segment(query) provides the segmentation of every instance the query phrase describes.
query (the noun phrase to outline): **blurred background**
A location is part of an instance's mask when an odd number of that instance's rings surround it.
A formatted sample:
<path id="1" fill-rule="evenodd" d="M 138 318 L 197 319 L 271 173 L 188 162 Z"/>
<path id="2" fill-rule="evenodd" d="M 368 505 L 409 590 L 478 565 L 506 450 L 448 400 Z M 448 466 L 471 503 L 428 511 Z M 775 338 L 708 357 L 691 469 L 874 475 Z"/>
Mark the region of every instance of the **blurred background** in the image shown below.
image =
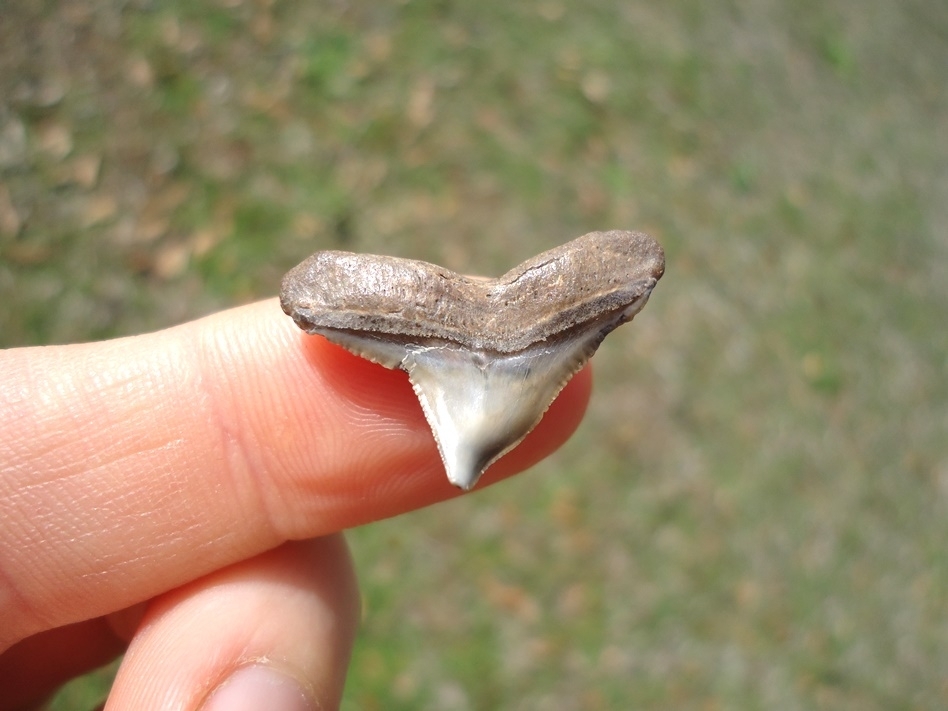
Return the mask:
<path id="1" fill-rule="evenodd" d="M 921 0 L 643 1 L 258 0 L 1 0 L 0 28 L 0 346 L 89 341 L 156 329 L 277 293 L 281 273 L 318 248 L 334 248 L 421 258 L 471 273 L 498 274 L 529 256 L 596 228 L 644 229 L 666 246 L 667 272 L 643 314 L 607 340 L 594 361 L 597 387 L 585 425 L 563 451 L 516 480 L 447 504 L 351 532 L 366 608 L 343 709 L 930 709 L 948 706 L 948 76 L 948 4 Z M 109 671 L 69 686 L 54 708 L 83 710 L 100 701 Z"/>

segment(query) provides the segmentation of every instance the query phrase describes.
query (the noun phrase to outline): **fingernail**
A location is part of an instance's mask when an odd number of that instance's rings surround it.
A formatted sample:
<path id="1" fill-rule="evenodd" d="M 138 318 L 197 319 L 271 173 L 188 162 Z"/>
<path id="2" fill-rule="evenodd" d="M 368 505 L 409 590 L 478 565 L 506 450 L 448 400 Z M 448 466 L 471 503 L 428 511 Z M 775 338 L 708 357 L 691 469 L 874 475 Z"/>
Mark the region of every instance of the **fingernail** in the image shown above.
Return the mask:
<path id="1" fill-rule="evenodd" d="M 239 668 L 215 690 L 202 707 L 203 711 L 258 711 L 263 708 L 272 711 L 317 711 L 315 707 L 304 693 L 300 685 L 292 678 L 269 667 L 262 665 L 253 665 Z"/>

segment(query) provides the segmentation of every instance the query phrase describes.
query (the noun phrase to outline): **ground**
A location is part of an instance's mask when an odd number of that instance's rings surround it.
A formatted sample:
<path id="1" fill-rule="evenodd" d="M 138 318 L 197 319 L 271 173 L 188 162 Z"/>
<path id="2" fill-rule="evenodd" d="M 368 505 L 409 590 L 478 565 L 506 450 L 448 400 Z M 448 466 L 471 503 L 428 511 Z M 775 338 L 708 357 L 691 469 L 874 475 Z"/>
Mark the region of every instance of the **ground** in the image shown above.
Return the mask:
<path id="1" fill-rule="evenodd" d="M 517 481 L 432 509 L 350 533 L 364 591 L 365 616 L 343 709 L 927 709 L 948 706 L 948 377 L 948 88 L 948 5 L 915 0 L 668 2 L 330 1 L 111 2 L 6 0 L 0 22 L 0 300 L 0 345 L 7 347 L 97 339 L 151 330 L 277 292 L 281 273 L 316 249 L 329 247 L 423 258 L 466 272 L 497 274 L 539 251 L 593 229 L 639 229 L 652 233 L 667 249 L 667 272 L 641 316 L 609 338 L 595 359 L 597 389 L 585 425 L 567 448 Z M 82 709 L 93 703 L 100 676 L 68 689 L 55 708 Z"/>

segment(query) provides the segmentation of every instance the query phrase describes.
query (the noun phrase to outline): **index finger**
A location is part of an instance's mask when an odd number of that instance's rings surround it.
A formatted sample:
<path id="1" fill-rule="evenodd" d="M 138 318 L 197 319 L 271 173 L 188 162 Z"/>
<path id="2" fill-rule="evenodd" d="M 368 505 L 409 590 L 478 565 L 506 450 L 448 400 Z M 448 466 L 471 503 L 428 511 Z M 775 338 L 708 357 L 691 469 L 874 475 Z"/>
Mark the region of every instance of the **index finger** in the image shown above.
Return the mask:
<path id="1" fill-rule="evenodd" d="M 165 331 L 103 343 L 13 350 L 0 353 L 0 614 L 0 649 L 35 632 L 120 609 L 291 539 L 314 537 L 423 506 L 459 493 L 446 480 L 433 438 L 405 375 L 368 363 L 317 337 L 304 336 L 282 312 L 274 299 L 221 313 Z M 582 373 L 567 387 L 529 438 L 488 472 L 484 481 L 494 481 L 530 465 L 563 443 L 581 419 L 590 389 L 589 373 Z"/>

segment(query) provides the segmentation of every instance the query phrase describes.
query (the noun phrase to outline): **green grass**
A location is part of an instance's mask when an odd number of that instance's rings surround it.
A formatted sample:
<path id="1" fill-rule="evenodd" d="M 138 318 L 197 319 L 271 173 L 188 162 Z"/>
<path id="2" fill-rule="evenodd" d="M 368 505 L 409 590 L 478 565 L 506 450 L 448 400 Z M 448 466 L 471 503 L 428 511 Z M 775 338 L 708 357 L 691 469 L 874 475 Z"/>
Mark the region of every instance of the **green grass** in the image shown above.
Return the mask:
<path id="1" fill-rule="evenodd" d="M 647 229 L 668 249 L 667 274 L 636 324 L 613 335 L 596 358 L 597 391 L 586 424 L 566 449 L 525 477 L 475 496 L 351 532 L 367 607 L 344 709 L 644 708 L 917 709 L 946 706 L 948 657 L 948 328 L 948 240 L 948 134 L 945 129 L 948 14 L 935 2 L 730 3 L 419 2 L 228 4 L 165 3 L 150 12 L 100 2 L 90 13 L 88 44 L 43 44 L 32 54 L 0 41 L 0 84 L 2 132 L 0 178 L 23 225 L 0 236 L 0 343 L 6 346 L 84 340 L 149 330 L 275 292 L 282 271 L 319 247 L 423 257 L 460 270 L 493 273 L 585 231 L 613 227 Z M 15 2 L 3 18 L 11 37 L 42 25 L 66 32 L 71 19 Z M 75 178 L 75 160 L 98 156 L 103 167 L 92 185 Z M 43 139 L 52 127 L 66 131 L 74 145 L 64 156 Z M 21 86 L 63 86 L 63 97 L 50 104 Z M 61 701 L 57 709 L 82 708 L 91 701 Z"/>

